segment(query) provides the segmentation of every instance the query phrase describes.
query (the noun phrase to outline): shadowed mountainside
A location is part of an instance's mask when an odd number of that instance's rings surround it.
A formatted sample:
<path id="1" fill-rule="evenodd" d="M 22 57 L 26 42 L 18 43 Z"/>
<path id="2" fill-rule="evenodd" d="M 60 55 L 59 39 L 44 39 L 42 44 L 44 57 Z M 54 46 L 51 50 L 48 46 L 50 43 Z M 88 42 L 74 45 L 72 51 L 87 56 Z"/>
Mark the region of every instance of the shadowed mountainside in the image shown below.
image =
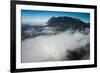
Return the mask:
<path id="1" fill-rule="evenodd" d="M 90 27 L 89 23 L 86 23 L 80 20 L 80 19 L 69 17 L 64 16 L 62 17 L 53 17 L 49 19 L 47 23 L 48 25 L 46 26 L 51 27 L 56 27 L 56 28 L 64 30 L 69 29 L 74 29 L 72 30 L 80 29 L 81 30 L 85 28 L 89 28 Z"/>

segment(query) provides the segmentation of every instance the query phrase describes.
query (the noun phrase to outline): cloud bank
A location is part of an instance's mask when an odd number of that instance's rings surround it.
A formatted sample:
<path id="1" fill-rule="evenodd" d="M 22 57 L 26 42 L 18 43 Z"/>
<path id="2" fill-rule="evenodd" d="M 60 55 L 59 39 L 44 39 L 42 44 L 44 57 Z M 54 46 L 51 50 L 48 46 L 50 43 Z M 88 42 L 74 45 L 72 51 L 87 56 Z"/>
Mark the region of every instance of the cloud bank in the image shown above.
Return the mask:
<path id="1" fill-rule="evenodd" d="M 30 62 L 35 62 L 50 61 L 60 61 L 65 60 L 65 57 L 67 61 L 68 58 L 66 56 L 69 54 L 68 51 L 72 51 L 82 47 L 86 46 L 89 42 L 90 41 L 89 34 L 84 34 L 78 31 L 75 31 L 73 34 L 73 31 L 69 30 L 66 31 L 55 35 L 48 35 L 50 36 L 46 35 L 42 35 L 35 38 L 25 39 L 27 40 L 22 41 L 22 52 L 21 50 L 22 54 L 22 58 L 21 58 L 23 63 Z M 88 48 L 83 48 L 86 49 Z"/>

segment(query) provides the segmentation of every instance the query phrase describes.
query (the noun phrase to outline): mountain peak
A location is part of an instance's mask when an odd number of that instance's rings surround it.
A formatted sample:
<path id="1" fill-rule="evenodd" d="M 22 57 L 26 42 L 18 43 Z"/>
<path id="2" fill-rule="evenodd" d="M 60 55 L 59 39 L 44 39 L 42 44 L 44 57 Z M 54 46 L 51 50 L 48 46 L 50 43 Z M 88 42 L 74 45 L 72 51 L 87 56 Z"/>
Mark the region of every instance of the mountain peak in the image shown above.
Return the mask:
<path id="1" fill-rule="evenodd" d="M 49 19 L 47 23 L 48 25 L 46 26 L 53 27 L 59 27 L 64 29 L 68 28 L 77 29 L 81 29 L 85 27 L 86 27 L 87 23 L 86 23 L 79 19 L 70 17 L 64 16 L 61 17 L 61 16 L 57 17 L 53 17 Z"/>

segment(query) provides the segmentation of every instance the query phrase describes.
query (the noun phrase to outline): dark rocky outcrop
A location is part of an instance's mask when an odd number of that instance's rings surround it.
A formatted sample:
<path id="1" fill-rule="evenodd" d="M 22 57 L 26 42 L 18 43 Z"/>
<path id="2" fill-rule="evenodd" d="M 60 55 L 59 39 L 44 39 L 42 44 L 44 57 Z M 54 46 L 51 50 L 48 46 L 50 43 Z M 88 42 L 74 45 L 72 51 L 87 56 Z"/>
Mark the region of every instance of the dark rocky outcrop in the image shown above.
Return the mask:
<path id="1" fill-rule="evenodd" d="M 68 29 L 72 29 L 76 30 L 77 29 L 81 29 L 79 30 L 86 28 L 86 27 L 89 28 L 89 26 L 90 28 L 89 23 L 86 23 L 84 22 L 79 19 L 65 16 L 61 17 L 53 17 L 49 19 L 47 23 L 48 25 L 46 26 L 51 27 L 56 27 L 58 29 L 64 30 Z"/>

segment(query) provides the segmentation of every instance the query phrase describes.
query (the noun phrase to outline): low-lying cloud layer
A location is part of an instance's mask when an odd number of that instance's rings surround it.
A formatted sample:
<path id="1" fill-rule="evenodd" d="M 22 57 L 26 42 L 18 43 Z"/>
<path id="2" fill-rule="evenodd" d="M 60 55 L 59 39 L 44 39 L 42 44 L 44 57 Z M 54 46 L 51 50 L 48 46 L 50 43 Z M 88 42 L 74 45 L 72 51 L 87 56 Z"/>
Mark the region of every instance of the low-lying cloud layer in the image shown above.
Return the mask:
<path id="1" fill-rule="evenodd" d="M 66 61 L 68 59 L 67 56 L 69 54 L 68 51 L 72 51 L 85 46 L 88 44 L 89 44 L 89 34 L 84 34 L 78 31 L 75 31 L 74 34 L 71 30 L 67 30 L 67 31 L 54 35 L 43 35 L 33 38 L 27 39 L 23 41 L 22 42 L 22 62 L 35 62 L 50 61 L 60 61 L 65 60 L 66 57 Z M 83 48 L 86 49 L 88 48 Z"/>

